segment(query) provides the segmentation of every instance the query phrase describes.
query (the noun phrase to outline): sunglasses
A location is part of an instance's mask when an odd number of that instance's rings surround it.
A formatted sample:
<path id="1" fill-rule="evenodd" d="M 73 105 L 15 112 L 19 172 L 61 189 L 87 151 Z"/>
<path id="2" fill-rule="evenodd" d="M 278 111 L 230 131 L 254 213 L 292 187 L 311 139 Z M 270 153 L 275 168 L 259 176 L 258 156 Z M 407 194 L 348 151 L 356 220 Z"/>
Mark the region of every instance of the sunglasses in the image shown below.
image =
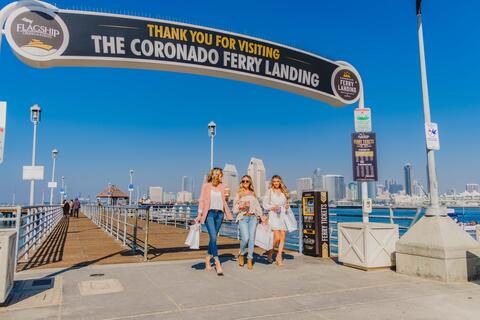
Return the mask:
<path id="1" fill-rule="evenodd" d="M 240 182 L 245 183 L 250 183 L 250 181 L 248 180 L 243 180 Z"/>

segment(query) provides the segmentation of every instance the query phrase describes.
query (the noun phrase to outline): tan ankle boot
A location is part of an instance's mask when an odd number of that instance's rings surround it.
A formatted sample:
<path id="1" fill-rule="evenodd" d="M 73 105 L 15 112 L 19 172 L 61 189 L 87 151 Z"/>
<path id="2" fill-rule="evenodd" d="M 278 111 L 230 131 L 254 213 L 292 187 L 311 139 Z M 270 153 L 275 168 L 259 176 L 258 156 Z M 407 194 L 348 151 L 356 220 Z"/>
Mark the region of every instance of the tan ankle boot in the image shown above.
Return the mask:
<path id="1" fill-rule="evenodd" d="M 253 259 L 248 259 L 248 268 L 249 270 L 253 269 Z"/>
<path id="2" fill-rule="evenodd" d="M 244 257 L 241 253 L 239 256 L 238 254 L 238 258 L 239 266 L 242 267 L 243 267 L 245 263 L 244 258 Z"/>

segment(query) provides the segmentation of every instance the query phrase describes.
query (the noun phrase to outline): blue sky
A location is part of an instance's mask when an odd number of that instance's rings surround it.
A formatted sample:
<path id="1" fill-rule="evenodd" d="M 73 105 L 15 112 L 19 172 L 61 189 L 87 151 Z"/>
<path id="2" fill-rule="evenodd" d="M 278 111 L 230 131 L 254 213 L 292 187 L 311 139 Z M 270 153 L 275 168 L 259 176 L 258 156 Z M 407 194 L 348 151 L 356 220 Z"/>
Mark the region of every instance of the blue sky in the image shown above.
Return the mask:
<path id="1" fill-rule="evenodd" d="M 263 159 L 267 168 L 267 175 L 281 174 L 293 190 L 295 178 L 310 176 L 317 166 L 325 173 L 339 173 L 351 181 L 351 158 L 350 135 L 353 130 L 353 106 L 334 108 L 315 100 L 278 90 L 230 80 L 169 72 L 100 68 L 64 68 L 34 69 L 23 64 L 14 56 L 4 38 L 0 59 L 0 100 L 8 101 L 8 114 L 5 159 L 0 168 L 0 202 L 9 202 L 15 192 L 18 201 L 27 201 L 29 184 L 21 179 L 21 167 L 31 162 L 32 125 L 29 120 L 29 107 L 36 102 L 44 109 L 38 133 L 37 163 L 45 166 L 48 180 L 51 174 L 51 150 L 56 147 L 61 152 L 57 164 L 57 176 L 65 175 L 70 195 L 95 195 L 110 182 L 126 188 L 129 169 L 135 169 L 135 182 L 144 190 L 150 185 L 160 185 L 172 191 L 179 191 L 182 175 L 194 176 L 198 182 L 209 169 L 209 142 L 206 126 L 211 119 L 218 124 L 215 164 L 223 167 L 226 162 L 235 164 L 241 174 L 245 172 L 251 155 Z M 222 29 L 258 37 L 300 48 L 334 60 L 345 60 L 354 65 L 361 74 L 365 88 L 366 105 L 372 108 L 373 126 L 378 138 L 379 181 L 392 178 L 402 180 L 402 166 L 408 162 L 413 165 L 415 179 L 425 182 L 425 156 L 415 1 L 342 1 L 342 7 L 333 1 L 246 1 L 238 2 L 212 1 L 175 3 L 164 1 L 55 1 L 58 7 L 147 15 Z M 473 0 L 452 1 L 440 0 L 424 0 L 424 30 L 432 119 L 439 123 L 442 149 L 436 154 L 439 182 L 442 192 L 449 188 L 464 189 L 466 183 L 480 183 L 478 128 L 480 100 L 478 83 L 480 47 L 478 17 L 480 2 Z M 48 192 L 45 181 L 37 184 L 37 199 Z M 9 2 L 0 1 L 2 7 Z"/>

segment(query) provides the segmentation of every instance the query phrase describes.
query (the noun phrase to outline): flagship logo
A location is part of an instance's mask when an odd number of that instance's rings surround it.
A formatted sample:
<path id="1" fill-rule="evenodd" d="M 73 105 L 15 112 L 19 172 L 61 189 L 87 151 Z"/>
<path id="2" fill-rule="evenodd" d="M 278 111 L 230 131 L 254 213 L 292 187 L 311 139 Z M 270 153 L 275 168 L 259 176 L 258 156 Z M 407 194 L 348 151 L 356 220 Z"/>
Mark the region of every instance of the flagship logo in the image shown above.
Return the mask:
<path id="1" fill-rule="evenodd" d="M 35 56 L 47 56 L 55 54 L 63 44 L 65 37 L 62 27 L 57 19 L 59 18 L 48 13 L 40 11 L 25 11 L 15 17 L 11 25 L 11 35 L 16 45 L 23 51 Z"/>
<path id="2" fill-rule="evenodd" d="M 333 75 L 332 84 L 335 95 L 347 101 L 353 101 L 358 97 L 360 88 L 360 84 L 358 79 L 356 75 L 351 70 L 345 69 L 341 69 L 336 71 Z"/>

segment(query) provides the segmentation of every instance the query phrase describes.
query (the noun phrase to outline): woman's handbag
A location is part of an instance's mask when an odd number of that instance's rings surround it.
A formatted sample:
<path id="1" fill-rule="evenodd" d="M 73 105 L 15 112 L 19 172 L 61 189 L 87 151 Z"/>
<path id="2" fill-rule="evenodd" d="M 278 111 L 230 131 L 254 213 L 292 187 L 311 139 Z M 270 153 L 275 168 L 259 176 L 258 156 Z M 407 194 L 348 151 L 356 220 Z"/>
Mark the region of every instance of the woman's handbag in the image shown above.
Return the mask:
<path id="1" fill-rule="evenodd" d="M 270 226 L 267 224 L 258 224 L 256 229 L 255 240 L 255 245 L 267 251 L 272 249 L 273 247 L 273 233 Z"/>
<path id="2" fill-rule="evenodd" d="M 286 210 L 284 217 L 284 221 L 288 232 L 293 232 L 297 230 L 298 230 L 298 224 L 293 212 L 290 208 Z"/>
<path id="3" fill-rule="evenodd" d="M 200 245 L 200 231 L 201 225 L 198 223 L 191 226 L 185 242 L 186 245 L 191 249 L 199 249 Z"/>

